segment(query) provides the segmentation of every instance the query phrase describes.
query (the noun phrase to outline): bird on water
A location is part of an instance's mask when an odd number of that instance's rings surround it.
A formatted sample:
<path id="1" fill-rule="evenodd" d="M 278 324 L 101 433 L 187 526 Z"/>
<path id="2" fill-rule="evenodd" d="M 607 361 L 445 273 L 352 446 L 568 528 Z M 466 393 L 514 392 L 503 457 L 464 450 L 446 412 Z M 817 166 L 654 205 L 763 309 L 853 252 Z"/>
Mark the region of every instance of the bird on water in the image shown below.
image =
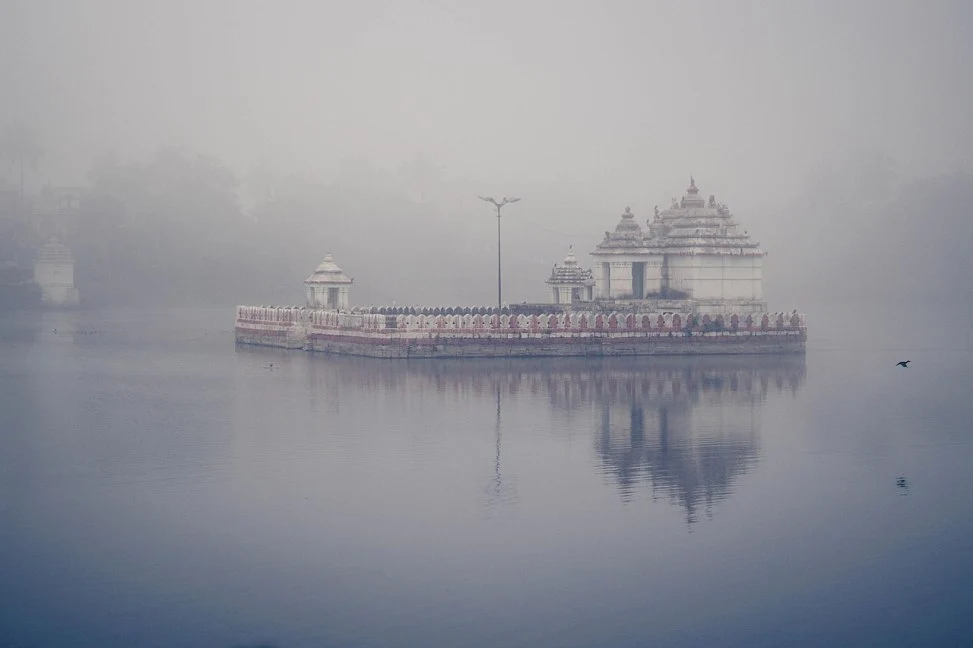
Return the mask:
<path id="1" fill-rule="evenodd" d="M 905 361 L 901 361 L 897 363 L 896 362 L 896 366 L 900 366 L 906 368 L 908 368 L 908 364 L 912 361 L 911 360 L 907 360 Z"/>

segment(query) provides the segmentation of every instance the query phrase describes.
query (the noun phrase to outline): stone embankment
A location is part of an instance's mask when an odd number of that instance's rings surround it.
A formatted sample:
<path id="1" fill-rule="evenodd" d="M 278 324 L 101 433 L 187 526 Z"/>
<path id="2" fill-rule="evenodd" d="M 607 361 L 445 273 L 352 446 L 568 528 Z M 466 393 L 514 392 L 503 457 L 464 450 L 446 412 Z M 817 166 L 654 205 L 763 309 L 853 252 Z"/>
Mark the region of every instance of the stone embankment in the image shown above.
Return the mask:
<path id="1" fill-rule="evenodd" d="M 348 355 L 391 358 L 594 356 L 677 355 L 713 354 L 717 355 L 803 353 L 806 349 L 806 318 L 797 312 L 715 316 L 674 313 L 647 313 L 553 312 L 549 314 L 381 314 L 287 307 L 238 306 L 236 318 L 236 342 L 241 343 Z"/>

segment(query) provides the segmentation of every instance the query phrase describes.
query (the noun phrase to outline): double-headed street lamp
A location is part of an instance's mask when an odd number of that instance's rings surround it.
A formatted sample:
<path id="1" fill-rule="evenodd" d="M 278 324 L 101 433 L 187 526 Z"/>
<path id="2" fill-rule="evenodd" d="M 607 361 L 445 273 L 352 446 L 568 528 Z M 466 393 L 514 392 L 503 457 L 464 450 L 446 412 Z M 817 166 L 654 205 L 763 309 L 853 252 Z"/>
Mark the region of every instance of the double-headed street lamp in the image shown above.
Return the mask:
<path id="1" fill-rule="evenodd" d="M 508 204 L 518 202 L 521 198 L 511 198 L 505 197 L 499 202 L 495 199 L 490 197 L 477 196 L 483 201 L 491 203 L 496 207 L 497 215 L 498 247 L 498 310 L 502 310 L 502 294 L 501 271 L 500 236 L 500 226 L 501 208 Z"/>

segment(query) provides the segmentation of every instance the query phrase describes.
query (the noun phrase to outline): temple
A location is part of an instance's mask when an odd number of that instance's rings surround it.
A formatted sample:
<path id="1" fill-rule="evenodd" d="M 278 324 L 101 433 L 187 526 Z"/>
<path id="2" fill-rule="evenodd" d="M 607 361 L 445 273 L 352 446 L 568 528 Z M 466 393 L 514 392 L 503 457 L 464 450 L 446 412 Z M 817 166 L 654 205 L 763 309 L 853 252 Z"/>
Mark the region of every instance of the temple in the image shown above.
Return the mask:
<path id="1" fill-rule="evenodd" d="M 639 310 L 681 309 L 703 314 L 765 312 L 762 287 L 762 271 L 764 252 L 734 220 L 728 208 L 710 195 L 708 201 L 702 198 L 692 177 L 686 193 L 678 202 L 674 199 L 670 208 L 660 212 L 657 207 L 643 229 L 630 209 L 626 208 L 614 231 L 608 231 L 591 254 L 595 262 L 595 300 Z"/>
<path id="2" fill-rule="evenodd" d="M 579 265 L 572 248 L 560 266 L 555 264 L 549 277 L 546 281 L 550 286 L 551 294 L 551 303 L 558 304 L 569 304 L 592 301 L 595 282 L 592 276 L 591 270 L 582 269 Z"/>
<path id="3" fill-rule="evenodd" d="M 762 293 L 762 249 L 734 221 L 728 209 L 712 196 L 703 200 L 692 177 L 685 196 L 665 211 L 657 210 L 643 229 L 632 210 L 627 207 L 613 232 L 608 232 L 591 253 L 596 265 L 594 271 L 581 267 L 571 248 L 561 264 L 554 264 L 547 281 L 550 303 L 488 306 L 359 306 L 348 303 L 351 280 L 329 255 L 305 281 L 306 306 L 238 306 L 234 331 L 238 343 L 380 358 L 489 358 L 506 357 L 718 355 L 805 353 L 807 334 L 805 315 L 796 312 L 767 312 Z"/>
<path id="4" fill-rule="evenodd" d="M 304 281 L 306 288 L 306 299 L 308 307 L 341 310 L 346 310 L 349 306 L 349 287 L 353 282 L 334 261 L 332 255 L 328 253 L 320 265 Z"/>

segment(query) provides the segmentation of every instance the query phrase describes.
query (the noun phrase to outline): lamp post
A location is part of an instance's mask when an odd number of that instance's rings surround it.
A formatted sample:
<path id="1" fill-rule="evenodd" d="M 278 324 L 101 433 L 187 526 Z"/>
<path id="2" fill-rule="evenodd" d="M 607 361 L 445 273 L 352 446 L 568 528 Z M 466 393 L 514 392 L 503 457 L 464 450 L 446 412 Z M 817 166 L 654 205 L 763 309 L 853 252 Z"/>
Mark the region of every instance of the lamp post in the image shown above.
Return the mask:
<path id="1" fill-rule="evenodd" d="M 496 207 L 497 215 L 498 245 L 498 311 L 502 309 L 502 294 L 501 271 L 500 230 L 500 226 L 501 208 L 508 204 L 518 202 L 521 198 L 511 198 L 505 197 L 498 201 L 491 197 L 477 196 L 483 201 L 491 203 Z"/>

